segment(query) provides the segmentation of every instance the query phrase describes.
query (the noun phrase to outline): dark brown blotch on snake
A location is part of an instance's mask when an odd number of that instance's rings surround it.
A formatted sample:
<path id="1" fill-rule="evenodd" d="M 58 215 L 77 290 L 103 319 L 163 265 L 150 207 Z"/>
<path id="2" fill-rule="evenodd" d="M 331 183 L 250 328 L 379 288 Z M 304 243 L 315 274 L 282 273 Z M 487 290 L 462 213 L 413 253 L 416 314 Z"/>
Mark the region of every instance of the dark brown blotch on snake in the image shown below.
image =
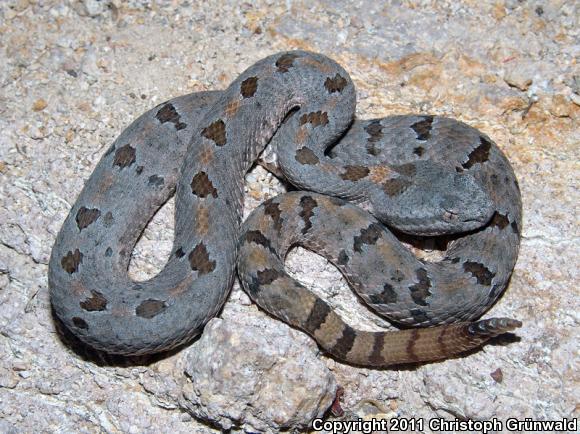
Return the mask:
<path id="1" fill-rule="evenodd" d="M 369 155 L 376 156 L 380 155 L 381 151 L 377 146 L 377 142 L 379 142 L 384 138 L 383 132 L 383 128 L 379 120 L 372 120 L 366 127 L 365 125 L 364 131 L 369 135 L 367 141 L 368 142 L 365 147 L 366 151 Z"/>
<path id="2" fill-rule="evenodd" d="M 319 163 L 319 159 L 313 151 L 307 147 L 303 147 L 296 151 L 296 161 L 302 164 L 315 165 Z"/>
<path id="3" fill-rule="evenodd" d="M 381 236 L 382 234 L 382 229 L 377 223 L 372 223 L 366 228 L 361 229 L 360 234 L 354 237 L 353 250 L 361 254 L 363 245 L 374 245 Z"/>
<path id="4" fill-rule="evenodd" d="M 201 198 L 205 198 L 209 196 L 216 198 L 218 197 L 218 192 L 209 178 L 207 173 L 202 171 L 194 175 L 190 184 L 191 192 L 195 195 Z"/>
<path id="5" fill-rule="evenodd" d="M 223 120 L 219 119 L 212 123 L 201 131 L 202 136 L 213 141 L 217 146 L 223 146 L 227 143 L 226 134 L 225 124 Z"/>
<path id="6" fill-rule="evenodd" d="M 281 217 L 282 211 L 281 211 L 278 203 L 274 202 L 270 199 L 264 203 L 264 213 L 272 218 L 276 231 L 280 231 L 283 221 Z"/>
<path id="7" fill-rule="evenodd" d="M 249 77 L 241 83 L 240 91 L 243 98 L 248 98 L 253 97 L 257 89 L 258 79 L 257 77 Z"/>
<path id="8" fill-rule="evenodd" d="M 68 251 L 66 255 L 62 258 L 61 263 L 62 268 L 68 273 L 71 274 L 77 272 L 79 266 L 82 262 L 83 258 L 83 254 L 79 251 L 80 250 L 76 248 L 74 252 Z"/>
<path id="9" fill-rule="evenodd" d="M 279 72 L 284 73 L 288 72 L 289 69 L 294 66 L 293 63 L 296 58 L 298 58 L 298 56 L 294 54 L 285 54 L 281 56 L 280 56 L 275 63 L 276 66 Z"/>
<path id="10" fill-rule="evenodd" d="M 495 274 L 489 270 L 486 266 L 480 263 L 470 261 L 466 261 L 463 265 L 464 270 L 469 273 L 476 278 L 477 282 L 482 285 L 490 285 Z"/>
<path id="11" fill-rule="evenodd" d="M 380 141 L 383 137 L 383 128 L 379 120 L 374 120 L 367 125 L 364 130 L 369 135 L 368 140 L 368 142 L 374 143 Z"/>
<path id="12" fill-rule="evenodd" d="M 210 259 L 210 256 L 204 243 L 201 242 L 191 251 L 188 257 L 190 264 L 192 270 L 198 271 L 199 275 L 207 274 L 215 270 L 216 265 L 216 261 Z"/>
<path id="13" fill-rule="evenodd" d="M 166 303 L 164 301 L 153 299 L 149 299 L 142 302 L 136 309 L 136 315 L 143 318 L 151 319 L 163 312 L 167 307 Z"/>
<path id="14" fill-rule="evenodd" d="M 432 295 L 429 291 L 431 287 L 431 281 L 426 270 L 422 268 L 416 269 L 416 276 L 419 282 L 410 286 L 409 289 L 411 293 L 411 296 L 416 305 L 427 306 L 428 304 L 426 300 L 428 297 Z"/>
<path id="15" fill-rule="evenodd" d="M 411 125 L 411 127 L 417 135 L 417 140 L 425 141 L 429 139 L 431 135 L 431 131 L 433 120 L 433 116 L 426 116 L 422 120 L 415 123 Z"/>
<path id="16" fill-rule="evenodd" d="M 156 117 L 162 124 L 168 122 L 173 123 L 177 131 L 186 128 L 187 126 L 186 124 L 180 121 L 181 117 L 178 113 L 173 105 L 169 103 L 167 103 L 157 112 Z"/>
<path id="17" fill-rule="evenodd" d="M 136 149 L 127 144 L 122 147 L 116 150 L 114 160 L 112 165 L 117 166 L 121 169 L 125 169 L 123 168 L 130 167 L 136 160 Z"/>
<path id="18" fill-rule="evenodd" d="M 262 246 L 273 253 L 276 254 L 276 253 L 271 244 L 270 240 L 265 237 L 259 230 L 254 230 L 252 231 L 248 231 L 243 238 L 245 242 L 258 244 Z"/>
<path id="19" fill-rule="evenodd" d="M 299 215 L 304 222 L 304 226 L 301 231 L 304 235 L 312 226 L 310 219 L 314 214 L 313 210 L 318 206 L 318 202 L 310 196 L 303 196 L 300 201 L 300 205 L 301 209 Z"/>
<path id="20" fill-rule="evenodd" d="M 326 112 L 318 111 L 316 112 L 308 113 L 301 116 L 299 121 L 300 125 L 309 124 L 313 126 L 311 127 L 323 126 L 328 124 L 328 115 Z"/>
<path id="21" fill-rule="evenodd" d="M 491 142 L 483 136 L 480 136 L 480 144 L 469 154 L 468 159 L 462 166 L 465 169 L 469 169 L 473 166 L 478 163 L 483 163 L 489 160 L 489 154 L 491 147 Z"/>
<path id="22" fill-rule="evenodd" d="M 409 177 L 413 177 L 416 175 L 417 171 L 416 165 L 411 163 L 407 163 L 409 164 L 397 165 L 399 166 L 393 166 L 393 169 L 398 173 L 404 176 Z"/>
<path id="23" fill-rule="evenodd" d="M 393 303 L 397 302 L 398 298 L 397 294 L 394 290 L 393 286 L 387 283 L 385 283 L 383 287 L 383 291 L 378 294 L 370 294 L 369 298 L 372 304 L 384 304 Z"/>
<path id="24" fill-rule="evenodd" d="M 337 264 L 340 265 L 345 265 L 348 263 L 349 259 L 349 257 L 345 250 L 341 250 L 337 258 Z"/>
<path id="25" fill-rule="evenodd" d="M 348 83 L 346 79 L 337 73 L 333 78 L 329 77 L 324 81 L 324 86 L 328 91 L 330 93 L 341 92 L 345 88 Z"/>
<path id="26" fill-rule="evenodd" d="M 311 309 L 308 317 L 304 325 L 305 330 L 309 332 L 310 334 L 314 334 L 322 325 L 325 321 L 331 310 L 327 303 L 320 299 L 316 299 L 315 303 Z"/>
<path id="27" fill-rule="evenodd" d="M 419 359 L 415 351 L 415 346 L 417 342 L 418 338 L 418 333 L 419 333 L 418 329 L 413 329 L 415 330 L 412 330 L 410 338 L 408 339 L 408 343 L 406 348 L 406 352 L 408 357 L 410 361 L 415 361 L 419 360 Z"/>
<path id="28" fill-rule="evenodd" d="M 101 213 L 100 209 L 94 208 L 90 209 L 83 206 L 79 209 L 77 213 L 76 218 L 77 225 L 80 231 L 90 225 L 94 222 L 100 217 Z"/>
<path id="29" fill-rule="evenodd" d="M 392 197 L 397 196 L 401 194 L 408 188 L 412 185 L 410 181 L 402 178 L 394 178 L 385 181 L 382 185 L 382 190 L 388 195 Z"/>
<path id="30" fill-rule="evenodd" d="M 87 330 L 89 329 L 89 327 L 86 321 L 79 317 L 73 317 L 72 320 L 74 326 L 80 329 Z"/>
<path id="31" fill-rule="evenodd" d="M 87 311 L 101 311 L 105 310 L 107 305 L 107 301 L 105 297 L 99 291 L 91 291 L 92 296 L 79 303 L 81 308 Z"/>
<path id="32" fill-rule="evenodd" d="M 345 171 L 340 174 L 341 179 L 346 180 L 353 181 L 357 181 L 362 179 L 366 177 L 371 171 L 366 167 L 357 165 L 349 165 L 344 167 Z"/>
<path id="33" fill-rule="evenodd" d="M 505 228 L 509 223 L 509 220 L 507 216 L 500 213 L 496 211 L 490 222 L 490 226 L 494 227 L 498 227 L 500 230 Z"/>
<path id="34" fill-rule="evenodd" d="M 262 270 L 257 272 L 258 282 L 261 285 L 268 285 L 270 284 L 279 278 L 283 276 L 283 274 L 274 269 L 265 269 L 267 270 Z"/>
<path id="35" fill-rule="evenodd" d="M 331 353 L 337 357 L 344 359 L 348 353 L 352 348 L 356 337 L 356 333 L 354 329 L 349 326 L 345 326 L 342 335 L 331 349 Z"/>
<path id="36" fill-rule="evenodd" d="M 420 157 L 424 154 L 425 150 L 426 149 L 421 146 L 418 146 L 413 149 L 413 154 L 414 154 Z"/>
<path id="37" fill-rule="evenodd" d="M 385 334 L 381 333 L 376 333 L 374 336 L 372 351 L 369 357 L 369 362 L 374 366 L 380 366 L 385 364 L 384 356 L 383 358 L 382 353 L 385 346 Z"/>

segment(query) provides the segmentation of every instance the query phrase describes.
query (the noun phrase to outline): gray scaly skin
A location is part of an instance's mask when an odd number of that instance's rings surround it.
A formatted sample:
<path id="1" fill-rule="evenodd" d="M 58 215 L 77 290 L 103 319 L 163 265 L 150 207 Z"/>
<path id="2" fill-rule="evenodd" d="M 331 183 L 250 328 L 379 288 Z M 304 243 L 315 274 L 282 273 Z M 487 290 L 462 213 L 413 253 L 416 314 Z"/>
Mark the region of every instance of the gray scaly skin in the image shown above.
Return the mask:
<path id="1" fill-rule="evenodd" d="M 49 284 L 54 312 L 78 338 L 97 349 L 116 354 L 137 355 L 166 351 L 198 335 L 207 321 L 218 313 L 233 283 L 237 254 L 241 248 L 238 269 L 244 288 L 262 308 L 311 334 L 325 350 L 350 363 L 378 365 L 443 358 L 477 346 L 489 338 L 519 326 L 517 320 L 497 319 L 468 323 L 488 309 L 506 286 L 517 256 L 521 223 L 521 202 L 514 174 L 504 156 L 490 139 L 464 124 L 444 118 L 425 116 L 398 116 L 352 124 L 356 91 L 347 73 L 333 61 L 319 54 L 297 51 L 273 55 L 248 68 L 224 91 L 186 95 L 159 105 L 132 123 L 106 152 L 83 189 L 57 237 L 49 265 Z M 287 250 L 297 243 L 318 252 L 336 264 L 356 290 L 379 313 L 406 325 L 456 324 L 386 333 L 361 332 L 348 327 L 326 304 L 285 274 L 282 263 Z M 428 235 L 470 232 L 456 237 L 440 263 L 420 262 L 374 218 L 343 200 L 314 193 L 294 192 L 266 202 L 254 212 L 240 232 L 244 175 L 268 142 L 277 153 L 282 173 L 293 183 L 303 188 L 364 203 L 379 220 L 406 233 Z M 158 275 L 144 283 L 130 280 L 127 271 L 132 249 L 150 218 L 175 190 L 176 199 L 175 238 L 170 260 Z"/>

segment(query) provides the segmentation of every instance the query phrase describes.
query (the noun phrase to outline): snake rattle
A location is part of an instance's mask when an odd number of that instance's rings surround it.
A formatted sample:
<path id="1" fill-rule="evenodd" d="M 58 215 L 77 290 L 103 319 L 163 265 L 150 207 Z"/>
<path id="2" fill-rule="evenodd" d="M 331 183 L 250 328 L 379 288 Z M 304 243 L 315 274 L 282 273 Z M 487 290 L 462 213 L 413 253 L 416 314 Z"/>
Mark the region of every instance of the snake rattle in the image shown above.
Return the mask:
<path id="1" fill-rule="evenodd" d="M 124 130 L 100 160 L 73 206 L 56 239 L 49 265 L 49 283 L 52 306 L 58 318 L 84 343 L 112 354 L 137 355 L 166 351 L 198 335 L 207 321 L 218 314 L 234 282 L 236 265 L 244 289 L 262 309 L 311 335 L 324 350 L 341 360 L 358 365 L 376 366 L 443 359 L 479 346 L 488 339 L 521 326 L 519 321 L 501 317 L 476 321 L 504 291 L 518 256 L 522 213 L 520 193 L 515 175 L 505 156 L 490 138 L 461 122 L 439 116 L 407 115 L 353 122 L 356 100 L 354 85 L 344 68 L 323 55 L 302 51 L 290 51 L 269 56 L 248 68 L 224 91 L 192 93 L 163 103 L 142 115 Z M 377 313 L 408 328 L 392 332 L 365 332 L 350 327 L 322 300 L 284 272 L 284 258 L 289 249 L 299 244 L 324 256 L 338 268 L 358 295 Z M 155 277 L 143 282 L 132 281 L 127 272 L 133 248 L 150 218 L 175 193 L 175 236 L 169 261 Z M 265 201 L 241 224 L 244 176 L 267 144 L 275 151 L 283 177 L 304 191 L 290 192 Z M 434 262 L 419 259 L 386 228 L 421 236 L 453 235 L 442 260 Z M 345 200 L 364 204 L 371 214 Z"/>

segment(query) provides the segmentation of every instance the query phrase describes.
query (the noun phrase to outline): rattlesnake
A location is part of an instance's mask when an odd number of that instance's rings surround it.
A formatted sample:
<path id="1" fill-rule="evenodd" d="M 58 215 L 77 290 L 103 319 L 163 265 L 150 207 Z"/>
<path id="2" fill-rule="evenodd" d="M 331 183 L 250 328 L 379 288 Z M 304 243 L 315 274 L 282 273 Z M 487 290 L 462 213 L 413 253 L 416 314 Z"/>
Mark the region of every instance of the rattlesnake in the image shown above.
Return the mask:
<path id="1" fill-rule="evenodd" d="M 458 121 L 436 116 L 410 115 L 354 122 L 355 88 L 345 69 L 323 55 L 302 51 L 293 51 L 271 55 L 248 68 L 225 91 L 196 93 L 172 99 L 145 113 L 121 133 L 99 162 L 73 206 L 56 239 L 49 266 L 49 282 L 52 304 L 57 317 L 86 344 L 109 353 L 139 355 L 171 349 L 199 334 L 205 323 L 219 312 L 234 281 L 236 261 L 243 287 L 260 307 L 313 336 L 321 347 L 342 360 L 361 365 L 383 365 L 443 358 L 477 346 L 489 338 L 520 326 L 519 321 L 502 318 L 471 322 L 488 309 L 505 288 L 516 261 L 521 229 L 521 201 L 517 181 L 507 159 L 489 137 Z M 331 307 L 284 273 L 284 256 L 293 245 L 302 245 L 323 255 L 340 269 L 352 286 L 376 312 L 406 326 L 440 326 L 374 333 L 358 331 L 343 323 Z M 142 283 L 130 280 L 127 270 L 133 248 L 149 219 L 175 191 L 175 238 L 170 258 L 160 274 Z M 244 176 L 267 144 L 275 152 L 282 175 L 299 188 L 316 192 L 293 192 L 265 201 L 241 227 Z M 376 219 L 401 232 L 422 235 L 454 234 L 442 261 L 419 260 Z M 373 216 L 342 199 L 365 204 Z"/>

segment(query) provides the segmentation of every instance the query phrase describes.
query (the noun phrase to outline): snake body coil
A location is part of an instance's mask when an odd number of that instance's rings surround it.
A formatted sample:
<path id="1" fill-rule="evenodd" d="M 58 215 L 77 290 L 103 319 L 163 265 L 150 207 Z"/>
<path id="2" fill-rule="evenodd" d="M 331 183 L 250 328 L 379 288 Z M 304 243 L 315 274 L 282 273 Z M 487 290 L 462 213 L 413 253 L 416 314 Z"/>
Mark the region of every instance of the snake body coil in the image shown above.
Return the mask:
<path id="1" fill-rule="evenodd" d="M 515 320 L 495 319 L 470 322 L 488 309 L 505 288 L 516 261 L 521 227 L 521 201 L 517 182 L 507 159 L 489 138 L 463 123 L 441 117 L 407 115 L 354 123 L 355 89 L 348 75 L 338 64 L 319 54 L 297 51 L 273 55 L 248 68 L 224 92 L 203 92 L 176 98 L 152 109 L 130 124 L 103 156 L 79 196 L 56 239 L 49 266 L 51 300 L 57 317 L 80 339 L 95 348 L 116 354 L 137 355 L 169 350 L 199 334 L 207 321 L 218 313 L 233 283 L 236 261 L 243 286 L 254 301 L 270 313 L 314 336 L 320 346 L 340 359 L 357 364 L 378 366 L 443 358 L 477 346 L 489 338 L 521 325 Z M 285 273 L 283 263 L 286 252 L 297 243 L 318 252 L 335 264 L 368 305 L 380 314 L 407 326 L 435 326 L 384 333 L 361 332 L 345 324 L 329 306 Z M 144 283 L 131 280 L 127 271 L 133 246 L 154 212 L 176 192 L 175 237 L 170 259 L 158 275 Z M 259 207 L 241 227 L 244 175 L 268 143 L 276 152 L 283 175 L 300 188 L 317 192 L 293 192 L 270 199 Z M 455 234 L 441 262 L 420 261 L 381 224 L 415 235 Z M 366 203 L 373 216 L 342 199 Z"/>

